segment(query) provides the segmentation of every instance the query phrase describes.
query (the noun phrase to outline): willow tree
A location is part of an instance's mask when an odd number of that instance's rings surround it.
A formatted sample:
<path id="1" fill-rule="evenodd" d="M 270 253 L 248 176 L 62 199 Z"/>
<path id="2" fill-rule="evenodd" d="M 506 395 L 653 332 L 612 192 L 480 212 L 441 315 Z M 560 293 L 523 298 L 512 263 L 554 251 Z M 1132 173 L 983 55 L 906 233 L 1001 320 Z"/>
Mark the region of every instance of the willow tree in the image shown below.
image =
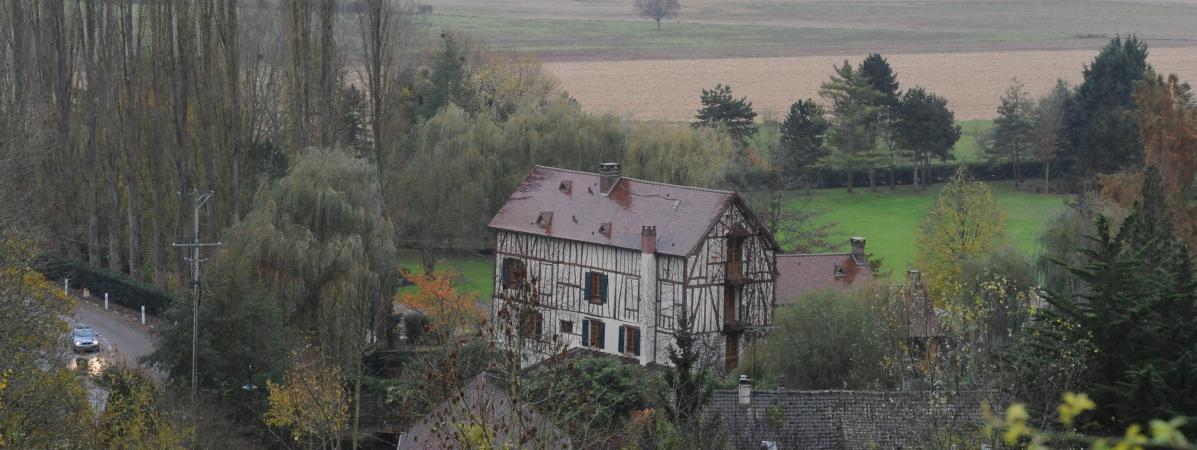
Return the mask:
<path id="1" fill-rule="evenodd" d="M 288 174 L 258 193 L 254 206 L 243 222 L 233 228 L 228 245 L 241 248 L 256 274 L 256 283 L 274 293 L 286 320 L 293 328 L 310 333 L 318 345 L 338 363 L 346 365 L 358 358 L 355 350 L 368 338 L 372 326 L 374 339 L 383 334 L 389 296 L 394 277 L 395 249 L 392 238 L 392 225 L 383 216 L 376 167 L 366 161 L 338 152 L 310 149 L 302 154 Z"/>

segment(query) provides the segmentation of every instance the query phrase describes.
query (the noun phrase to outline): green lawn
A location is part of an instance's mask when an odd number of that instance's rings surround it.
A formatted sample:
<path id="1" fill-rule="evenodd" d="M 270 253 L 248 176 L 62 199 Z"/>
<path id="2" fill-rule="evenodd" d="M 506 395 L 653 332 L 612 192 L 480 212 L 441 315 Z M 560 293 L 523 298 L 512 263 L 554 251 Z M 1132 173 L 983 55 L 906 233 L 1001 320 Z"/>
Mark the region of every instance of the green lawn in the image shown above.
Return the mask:
<path id="1" fill-rule="evenodd" d="M 477 294 L 481 304 L 489 304 L 492 291 L 492 277 L 493 257 L 481 255 L 474 253 L 453 253 L 441 257 L 437 267 L 438 271 L 453 271 L 462 274 L 462 286 L 463 290 Z M 400 250 L 399 255 L 401 268 L 418 273 L 422 272 L 420 255 L 417 251 L 409 250 Z M 411 290 L 414 286 L 400 288 L 399 293 Z"/>
<path id="2" fill-rule="evenodd" d="M 957 142 L 953 150 L 957 162 L 978 162 L 986 160 L 987 156 L 982 153 L 977 144 L 977 137 L 986 132 L 993 126 L 993 120 L 971 120 L 967 121 L 961 121 L 957 123 L 961 128 L 961 137 Z"/>
<path id="3" fill-rule="evenodd" d="M 899 186 L 896 192 L 881 187 L 877 193 L 869 192 L 867 188 L 858 188 L 856 194 L 847 194 L 845 189 L 824 189 L 814 191 L 809 199 L 798 193 L 792 194 L 794 201 L 810 201 L 812 206 L 826 211 L 822 219 L 837 224 L 833 230 L 833 240 L 846 243 L 850 236 L 861 236 L 867 239 L 867 250 L 884 260 L 883 270 L 893 271 L 896 277 L 911 266 L 915 258 L 915 229 L 929 210 L 943 185 L 939 184 L 923 192 L 915 192 L 910 186 Z M 1026 192 L 1030 183 L 1024 183 L 1024 191 L 1015 190 L 1011 181 L 989 183 L 998 203 L 1005 209 L 1008 235 L 1029 256 L 1036 252 L 1038 238 L 1046 221 L 1053 217 L 1063 208 L 1066 196 L 1037 194 Z"/>

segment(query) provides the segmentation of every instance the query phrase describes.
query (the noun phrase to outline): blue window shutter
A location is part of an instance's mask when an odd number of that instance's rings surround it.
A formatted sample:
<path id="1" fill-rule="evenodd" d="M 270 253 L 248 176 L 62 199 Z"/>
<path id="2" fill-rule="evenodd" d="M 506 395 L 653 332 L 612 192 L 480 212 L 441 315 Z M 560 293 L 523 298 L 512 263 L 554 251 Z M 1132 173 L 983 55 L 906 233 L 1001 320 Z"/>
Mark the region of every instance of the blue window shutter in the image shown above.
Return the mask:
<path id="1" fill-rule="evenodd" d="M 501 263 L 501 273 L 500 278 L 501 282 L 501 286 L 507 287 L 509 282 L 508 276 L 510 268 L 511 260 L 510 258 L 504 258 Z"/>
<path id="2" fill-rule="evenodd" d="M 586 319 L 582 319 L 582 346 L 590 346 L 590 342 L 589 338 L 590 334 L 589 331 L 590 320 Z"/>
<path id="3" fill-rule="evenodd" d="M 543 336 L 543 316 L 540 314 L 538 312 L 535 318 L 536 322 L 536 336 Z"/>
<path id="4" fill-rule="evenodd" d="M 641 353 L 641 337 L 639 331 L 635 334 L 634 347 L 634 354 L 639 357 Z"/>
<path id="5" fill-rule="evenodd" d="M 591 272 L 584 272 L 584 299 L 589 302 L 593 286 L 592 285 L 592 279 Z"/>
<path id="6" fill-rule="evenodd" d="M 598 333 L 598 349 L 605 349 L 605 326 L 604 322 L 600 321 L 596 321 L 596 333 Z"/>
<path id="7" fill-rule="evenodd" d="M 608 275 L 601 275 L 601 291 L 600 295 L 602 304 L 607 304 L 608 286 Z"/>
<path id="8" fill-rule="evenodd" d="M 625 327 L 620 325 L 618 336 L 618 344 L 617 351 L 621 352 L 625 352 Z"/>

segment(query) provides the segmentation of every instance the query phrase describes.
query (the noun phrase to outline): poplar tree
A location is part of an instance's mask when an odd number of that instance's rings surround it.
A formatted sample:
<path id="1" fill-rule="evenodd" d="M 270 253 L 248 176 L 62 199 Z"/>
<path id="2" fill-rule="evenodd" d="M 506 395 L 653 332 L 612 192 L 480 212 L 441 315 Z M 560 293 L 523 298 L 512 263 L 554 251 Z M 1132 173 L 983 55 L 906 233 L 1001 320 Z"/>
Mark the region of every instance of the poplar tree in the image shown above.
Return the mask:
<path id="1" fill-rule="evenodd" d="M 942 302 L 953 297 L 955 290 L 963 287 L 961 275 L 966 262 L 1004 244 L 1006 239 L 1005 222 L 1005 213 L 995 201 L 987 185 L 983 182 L 971 180 L 963 168 L 959 168 L 916 231 L 917 252 L 916 266 L 926 275 L 928 290 L 932 300 Z"/>

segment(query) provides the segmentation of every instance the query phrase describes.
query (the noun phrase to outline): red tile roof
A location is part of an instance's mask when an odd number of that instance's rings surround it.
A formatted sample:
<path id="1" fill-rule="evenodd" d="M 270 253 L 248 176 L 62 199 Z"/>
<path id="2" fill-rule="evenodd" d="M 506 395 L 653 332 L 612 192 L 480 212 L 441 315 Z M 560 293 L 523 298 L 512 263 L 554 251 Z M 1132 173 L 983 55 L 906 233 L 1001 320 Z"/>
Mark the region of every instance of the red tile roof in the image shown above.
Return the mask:
<path id="1" fill-rule="evenodd" d="M 791 303 L 802 293 L 829 287 L 846 288 L 856 281 L 873 279 L 873 275 L 867 263 L 858 263 L 850 253 L 832 253 L 828 254 L 776 254 L 776 263 L 778 274 L 775 287 L 777 304 L 782 305 Z M 836 275 L 836 266 L 843 267 L 843 275 Z"/>
<path id="2" fill-rule="evenodd" d="M 734 192 L 673 185 L 622 177 L 605 196 L 599 190 L 599 174 L 540 166 L 535 166 L 489 224 L 489 228 L 640 250 L 642 226 L 655 226 L 657 233 L 657 253 L 686 257 L 696 248 L 727 205 L 738 198 Z M 609 236 L 605 226 L 610 223 Z"/>

